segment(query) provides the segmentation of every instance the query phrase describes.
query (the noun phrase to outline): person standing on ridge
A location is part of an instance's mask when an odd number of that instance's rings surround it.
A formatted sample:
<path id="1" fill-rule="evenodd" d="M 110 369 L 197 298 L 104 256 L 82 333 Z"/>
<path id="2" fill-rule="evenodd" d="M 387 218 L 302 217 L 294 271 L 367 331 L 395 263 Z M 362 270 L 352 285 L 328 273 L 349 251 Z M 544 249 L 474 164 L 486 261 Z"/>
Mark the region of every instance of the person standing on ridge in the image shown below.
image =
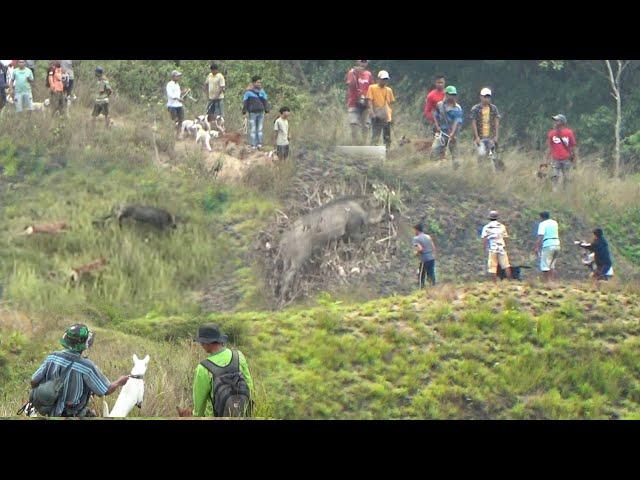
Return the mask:
<path id="1" fill-rule="evenodd" d="M 370 86 L 367 92 L 369 111 L 372 121 L 372 134 L 371 145 L 377 145 L 381 132 L 383 137 L 383 141 L 388 151 L 391 143 L 392 110 L 391 105 L 395 100 L 393 91 L 387 84 L 390 77 L 388 71 L 382 70 L 378 73 L 378 82 Z"/>
<path id="2" fill-rule="evenodd" d="M 501 116 L 496 106 L 491 103 L 492 93 L 489 88 L 483 88 L 480 93 L 480 103 L 473 106 L 470 112 L 470 116 L 474 137 L 474 143 L 477 150 L 478 164 L 481 164 L 482 160 L 487 157 L 491 160 L 493 171 L 498 170 L 501 165 L 498 160 L 497 156 L 497 152 L 499 133 L 499 123 Z"/>
<path id="3" fill-rule="evenodd" d="M 576 145 L 576 141 L 574 133 L 571 129 L 567 127 L 567 120 L 564 115 L 560 114 L 551 117 L 554 121 L 554 128 L 549 131 L 547 136 L 550 154 L 552 162 L 552 172 L 551 177 L 553 190 L 556 191 L 561 176 L 563 188 L 565 188 L 568 181 L 569 173 L 570 169 L 576 164 L 576 155 L 575 151 Z"/>
<path id="4" fill-rule="evenodd" d="M 457 152 L 457 140 L 456 136 L 463 122 L 463 112 L 462 108 L 457 102 L 457 90 L 455 86 L 450 85 L 445 88 L 445 99 L 437 103 L 434 115 L 435 131 L 436 131 L 434 141 L 432 145 L 431 158 L 437 157 L 441 160 L 444 159 L 447 147 L 451 153 L 453 169 L 457 169 L 459 165 L 456 158 Z"/>
<path id="5" fill-rule="evenodd" d="M 373 75 L 367 68 L 368 64 L 368 60 L 358 60 L 355 66 L 348 71 L 345 77 L 345 83 L 347 86 L 347 105 L 352 144 L 355 145 L 363 145 L 366 141 L 369 128 L 371 124 L 367 98 L 367 93 L 369 88 L 373 82 Z"/>
<path id="6" fill-rule="evenodd" d="M 428 92 L 425 101 L 423 112 L 423 119 L 427 128 L 431 130 L 431 134 L 436 134 L 434 118 L 434 112 L 438 103 L 445 99 L 445 77 L 443 74 L 439 74 L 434 77 L 434 89 Z"/>

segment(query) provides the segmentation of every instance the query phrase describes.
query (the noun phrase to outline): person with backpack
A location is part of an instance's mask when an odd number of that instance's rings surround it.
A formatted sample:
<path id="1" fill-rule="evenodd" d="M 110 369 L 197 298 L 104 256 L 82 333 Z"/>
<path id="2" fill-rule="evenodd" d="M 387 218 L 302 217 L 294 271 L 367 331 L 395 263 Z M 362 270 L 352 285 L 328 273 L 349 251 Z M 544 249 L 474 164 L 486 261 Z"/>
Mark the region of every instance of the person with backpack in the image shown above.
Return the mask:
<path id="1" fill-rule="evenodd" d="M 85 324 L 74 324 L 68 328 L 60 342 L 65 349 L 48 355 L 44 361 L 31 377 L 31 384 L 32 390 L 29 397 L 29 402 L 22 408 L 29 414 L 32 409 L 42 416 L 57 417 L 93 417 L 97 416 L 95 412 L 87 407 L 92 394 L 103 396 L 112 394 L 117 388 L 125 385 L 128 380 L 128 375 L 121 376 L 114 382 L 110 382 L 92 361 L 82 356 L 83 352 L 93 345 L 93 334 Z"/>
<path id="2" fill-rule="evenodd" d="M 199 327 L 196 339 L 209 356 L 196 367 L 193 387 L 194 417 L 233 417 L 248 416 L 251 412 L 251 400 L 254 387 L 245 356 L 238 350 L 225 347 L 228 339 L 215 324 L 205 324 Z"/>
<path id="3" fill-rule="evenodd" d="M 463 111 L 461 107 L 457 102 L 457 90 L 455 86 L 450 85 L 445 88 L 445 100 L 438 102 L 434 113 L 435 135 L 431 151 L 431 159 L 435 158 L 444 159 L 446 150 L 448 147 L 452 158 L 453 169 L 457 169 L 459 165 L 456 159 L 457 145 L 457 141 L 456 136 L 463 122 Z"/>
<path id="4" fill-rule="evenodd" d="M 378 74 L 378 79 L 377 83 L 370 86 L 366 94 L 369 104 L 369 109 L 372 125 L 372 132 L 371 145 L 377 145 L 381 134 L 387 150 L 390 148 L 391 142 L 392 111 L 391 104 L 395 102 L 394 92 L 387 84 L 390 78 L 389 73 L 382 69 Z"/>
<path id="5" fill-rule="evenodd" d="M 347 104 L 352 143 L 354 145 L 363 145 L 366 139 L 371 123 L 369 116 L 367 93 L 369 88 L 373 82 L 373 75 L 367 68 L 368 64 L 368 60 L 358 60 L 355 66 L 347 72 L 344 80 L 347 87 Z"/>
<path id="6" fill-rule="evenodd" d="M 507 278 L 511 279 L 512 275 L 511 268 L 507 252 L 505 239 L 509 237 L 506 227 L 498 221 L 498 211 L 492 210 L 489 215 L 490 222 L 484 226 L 481 233 L 481 237 L 483 241 L 484 251 L 488 254 L 487 267 L 487 272 L 494 275 L 494 283 L 497 283 L 500 271 L 498 267 L 506 272 Z"/>
<path id="7" fill-rule="evenodd" d="M 503 168 L 497 157 L 497 152 L 499 132 L 499 124 L 501 116 L 496 106 L 491 102 L 492 98 L 492 91 L 488 88 L 483 88 L 480 92 L 480 103 L 473 106 L 470 112 L 470 116 L 474 137 L 474 143 L 477 150 L 478 164 L 480 165 L 484 158 L 488 157 L 491 161 L 492 167 L 494 171 Z"/>
<path id="8" fill-rule="evenodd" d="M 243 104 L 242 115 L 249 114 L 248 121 L 248 126 L 249 142 L 253 149 L 261 150 L 263 142 L 263 128 L 265 115 L 269 112 L 270 108 L 267 95 L 262 86 L 262 78 L 257 75 L 252 77 L 250 86 L 245 92 L 243 98 Z"/>
<path id="9" fill-rule="evenodd" d="M 63 115 L 66 102 L 66 98 L 64 94 L 64 90 L 63 75 L 60 60 L 55 60 L 48 73 L 48 83 L 50 91 L 50 103 L 52 111 L 52 116 L 55 116 L 56 114 Z"/>
<path id="10" fill-rule="evenodd" d="M 576 152 L 575 154 L 576 141 L 574 133 L 571 129 L 567 127 L 567 120 L 564 115 L 559 114 L 552 117 L 554 121 L 554 128 L 549 131 L 547 136 L 548 140 L 549 150 L 552 162 L 552 171 L 551 178 L 554 192 L 561 176 L 563 187 L 566 187 L 570 169 L 576 162 Z"/>

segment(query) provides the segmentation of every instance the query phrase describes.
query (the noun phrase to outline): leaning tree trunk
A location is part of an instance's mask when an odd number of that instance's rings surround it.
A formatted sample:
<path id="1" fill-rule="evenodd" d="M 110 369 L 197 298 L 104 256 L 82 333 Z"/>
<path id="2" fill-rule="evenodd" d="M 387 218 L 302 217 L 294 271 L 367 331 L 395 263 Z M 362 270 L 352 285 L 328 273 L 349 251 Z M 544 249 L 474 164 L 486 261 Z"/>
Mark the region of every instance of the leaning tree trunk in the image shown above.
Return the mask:
<path id="1" fill-rule="evenodd" d="M 616 102 L 616 113 L 615 136 L 614 159 L 614 176 L 618 177 L 620 173 L 620 156 L 621 134 L 622 111 L 620 79 L 623 71 L 629 65 L 630 61 L 617 60 L 617 69 L 615 75 L 611 66 L 611 61 L 605 60 L 606 67 L 608 72 L 611 89 L 611 93 Z"/>

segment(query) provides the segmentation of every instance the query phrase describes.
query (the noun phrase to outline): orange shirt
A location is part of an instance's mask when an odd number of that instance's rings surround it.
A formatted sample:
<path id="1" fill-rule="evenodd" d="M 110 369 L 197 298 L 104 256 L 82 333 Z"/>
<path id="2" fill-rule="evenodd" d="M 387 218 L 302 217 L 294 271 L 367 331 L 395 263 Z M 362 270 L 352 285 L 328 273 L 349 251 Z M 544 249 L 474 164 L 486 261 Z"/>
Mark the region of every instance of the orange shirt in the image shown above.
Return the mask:
<path id="1" fill-rule="evenodd" d="M 50 89 L 54 92 L 63 92 L 64 88 L 62 81 L 62 72 L 61 68 L 55 68 L 54 72 L 49 74 L 49 81 Z"/>

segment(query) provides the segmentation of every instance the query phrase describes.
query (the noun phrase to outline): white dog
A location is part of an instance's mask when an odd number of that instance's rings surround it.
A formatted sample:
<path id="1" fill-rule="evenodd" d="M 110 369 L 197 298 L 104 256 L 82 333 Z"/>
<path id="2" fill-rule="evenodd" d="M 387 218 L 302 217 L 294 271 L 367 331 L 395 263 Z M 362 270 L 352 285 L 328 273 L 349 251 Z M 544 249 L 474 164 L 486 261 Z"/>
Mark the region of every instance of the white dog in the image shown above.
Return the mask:
<path id="1" fill-rule="evenodd" d="M 131 371 L 129 379 L 121 390 L 113 409 L 109 413 L 108 404 L 103 399 L 103 416 L 108 417 L 127 417 L 135 405 L 140 408 L 143 400 L 144 392 L 144 376 L 146 372 L 149 361 L 148 355 L 140 361 L 135 353 L 133 357 L 134 366 Z"/>
<path id="2" fill-rule="evenodd" d="M 201 125 L 204 129 L 208 131 L 211 130 L 211 126 L 208 120 L 206 115 L 201 115 L 197 117 L 196 118 L 195 122 Z"/>
<path id="3" fill-rule="evenodd" d="M 49 100 L 48 98 L 43 101 L 45 102 L 32 102 L 32 111 L 37 111 L 42 112 L 44 113 L 46 108 L 49 107 L 50 103 L 50 98 Z"/>
<path id="4" fill-rule="evenodd" d="M 225 122 L 223 117 L 219 115 L 214 119 L 213 130 L 217 130 L 219 132 L 224 134 L 226 130 L 225 129 Z"/>

